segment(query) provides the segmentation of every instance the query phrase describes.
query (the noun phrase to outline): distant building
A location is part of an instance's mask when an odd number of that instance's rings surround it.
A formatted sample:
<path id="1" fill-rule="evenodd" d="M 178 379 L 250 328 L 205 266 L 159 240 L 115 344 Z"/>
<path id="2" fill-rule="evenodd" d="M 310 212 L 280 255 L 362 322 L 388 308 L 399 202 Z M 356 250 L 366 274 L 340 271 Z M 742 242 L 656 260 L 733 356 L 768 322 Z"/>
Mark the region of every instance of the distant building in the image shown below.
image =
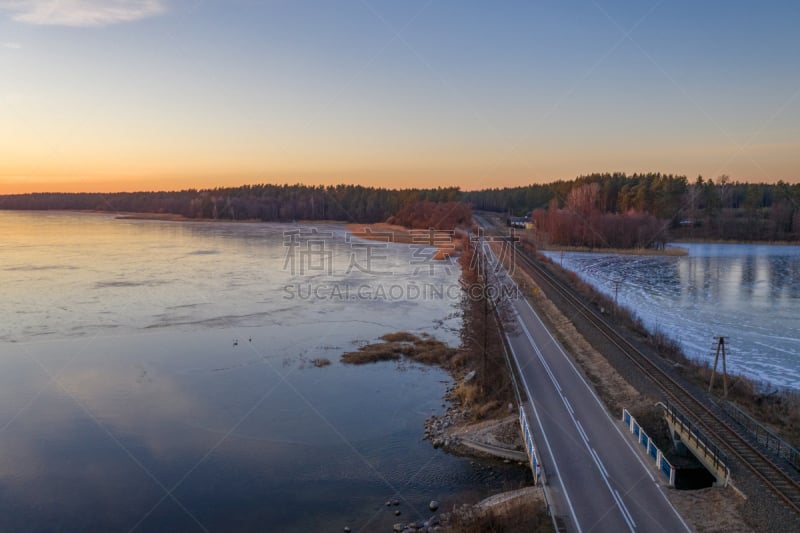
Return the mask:
<path id="1" fill-rule="evenodd" d="M 525 215 L 521 217 L 507 217 L 507 226 L 522 229 L 531 229 L 534 227 L 532 221 L 532 213 L 529 212 Z"/>
<path id="2" fill-rule="evenodd" d="M 529 220 L 524 217 L 508 217 L 507 222 L 508 226 L 516 228 L 524 229 Z"/>

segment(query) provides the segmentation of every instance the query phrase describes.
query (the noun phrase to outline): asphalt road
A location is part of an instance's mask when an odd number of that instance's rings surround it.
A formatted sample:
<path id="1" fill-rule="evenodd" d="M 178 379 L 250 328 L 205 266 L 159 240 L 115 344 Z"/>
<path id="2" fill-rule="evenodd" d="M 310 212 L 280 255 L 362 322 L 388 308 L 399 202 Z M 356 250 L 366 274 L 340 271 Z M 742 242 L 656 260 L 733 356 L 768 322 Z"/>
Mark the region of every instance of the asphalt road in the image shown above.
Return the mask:
<path id="1" fill-rule="evenodd" d="M 541 460 L 548 496 L 555 513 L 566 517 L 569 531 L 658 531 L 673 532 L 690 530 L 665 496 L 665 480 L 652 464 L 645 463 L 633 440 L 607 412 L 604 406 L 558 342 L 551 334 L 525 298 L 513 299 L 510 312 L 519 323 L 507 337 L 529 400 L 524 406 Z M 501 283 L 514 284 L 502 269 L 497 278 Z M 485 244 L 490 263 L 496 265 L 496 258 Z"/>

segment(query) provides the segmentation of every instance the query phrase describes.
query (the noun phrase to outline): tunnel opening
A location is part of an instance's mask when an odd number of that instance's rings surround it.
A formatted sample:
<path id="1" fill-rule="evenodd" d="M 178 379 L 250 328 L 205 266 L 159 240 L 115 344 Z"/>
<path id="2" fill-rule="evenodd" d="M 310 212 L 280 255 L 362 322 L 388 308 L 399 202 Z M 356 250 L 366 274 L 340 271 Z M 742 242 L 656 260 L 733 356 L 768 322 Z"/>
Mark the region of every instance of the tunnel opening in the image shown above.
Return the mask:
<path id="1" fill-rule="evenodd" d="M 692 468 L 676 468 L 675 475 L 675 489 L 680 490 L 697 490 L 712 487 L 715 482 L 715 477 L 704 466 L 700 465 L 698 467 Z"/>
<path id="2" fill-rule="evenodd" d="M 716 479 L 713 473 L 706 468 L 702 463 L 685 445 L 676 431 L 672 436 L 672 446 L 666 448 L 670 451 L 668 458 L 675 468 L 675 480 L 674 487 L 678 490 L 697 490 L 711 487 L 715 485 Z"/>

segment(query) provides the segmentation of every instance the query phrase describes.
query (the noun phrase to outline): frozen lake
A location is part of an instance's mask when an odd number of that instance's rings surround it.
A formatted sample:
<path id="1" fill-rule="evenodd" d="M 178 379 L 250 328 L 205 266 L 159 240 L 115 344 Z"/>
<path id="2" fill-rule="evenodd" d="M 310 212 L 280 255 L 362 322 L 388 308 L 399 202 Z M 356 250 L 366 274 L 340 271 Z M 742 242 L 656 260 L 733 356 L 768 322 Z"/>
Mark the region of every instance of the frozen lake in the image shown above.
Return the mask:
<path id="1" fill-rule="evenodd" d="M 0 531 L 59 530 L 82 531 L 141 530 L 186 531 L 201 530 L 341 531 L 346 524 L 356 530 L 389 530 L 397 519 L 383 503 L 397 493 L 405 521 L 429 516 L 428 502 L 435 497 L 445 508 L 460 499 L 475 500 L 503 487 L 511 479 L 525 479 L 522 469 L 497 465 L 490 471 L 465 459 L 449 456 L 420 441 L 425 417 L 441 411 L 441 398 L 450 377 L 439 369 L 391 362 L 352 368 L 339 363 L 340 354 L 394 331 L 427 332 L 451 344 L 457 343 L 461 321 L 457 288 L 458 268 L 414 264 L 408 245 L 365 246 L 347 238 L 343 227 L 290 225 L 121 220 L 97 214 L 0 212 Z M 330 367 L 314 368 L 312 358 L 330 358 Z"/>
<path id="2" fill-rule="evenodd" d="M 634 311 L 650 329 L 662 331 L 679 342 L 690 357 L 713 362 L 712 346 L 714 336 L 728 336 L 728 368 L 776 385 L 800 389 L 800 246 L 721 244 L 682 244 L 678 246 L 688 249 L 688 257 L 640 256 L 589 253 L 564 253 L 563 266 L 578 273 L 583 279 L 613 298 L 615 290 L 615 281 L 619 281 L 619 303 Z M 557 263 L 563 261 L 560 252 L 544 252 Z"/>

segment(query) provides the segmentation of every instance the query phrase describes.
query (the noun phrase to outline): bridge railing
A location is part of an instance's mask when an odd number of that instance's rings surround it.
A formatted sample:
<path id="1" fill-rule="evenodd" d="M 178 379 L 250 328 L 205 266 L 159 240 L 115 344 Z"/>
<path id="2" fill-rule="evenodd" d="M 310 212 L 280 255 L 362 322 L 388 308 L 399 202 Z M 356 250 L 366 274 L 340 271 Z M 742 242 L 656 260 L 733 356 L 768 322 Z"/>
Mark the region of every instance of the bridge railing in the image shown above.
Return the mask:
<path id="1" fill-rule="evenodd" d="M 632 434 L 636 437 L 638 442 L 646 451 L 648 455 L 655 463 L 660 472 L 664 475 L 668 482 L 669 486 L 675 486 L 675 468 L 666 458 L 654 442 L 641 427 L 633 416 L 625 409 L 623 409 L 622 418 L 623 422 L 627 425 Z"/>
<path id="2" fill-rule="evenodd" d="M 727 486 L 729 478 L 729 470 L 726 464 L 727 460 L 726 454 L 700 431 L 678 408 L 671 404 L 665 406 L 668 415 L 674 424 L 688 436 L 690 444 L 693 441 L 696 447 L 702 450 L 704 458 L 711 463 L 714 468 L 726 472 L 726 478 L 723 486 Z"/>
<path id="3" fill-rule="evenodd" d="M 727 401 L 720 404 L 724 411 L 728 414 L 747 431 L 754 436 L 757 442 L 763 447 L 789 462 L 795 469 L 800 470 L 800 452 L 775 434 L 731 402 Z"/>
<path id="4" fill-rule="evenodd" d="M 520 424 L 525 443 L 526 452 L 528 456 L 535 483 L 538 483 L 538 479 L 540 474 L 540 468 L 532 435 L 523 406 L 520 406 L 519 410 Z"/>

